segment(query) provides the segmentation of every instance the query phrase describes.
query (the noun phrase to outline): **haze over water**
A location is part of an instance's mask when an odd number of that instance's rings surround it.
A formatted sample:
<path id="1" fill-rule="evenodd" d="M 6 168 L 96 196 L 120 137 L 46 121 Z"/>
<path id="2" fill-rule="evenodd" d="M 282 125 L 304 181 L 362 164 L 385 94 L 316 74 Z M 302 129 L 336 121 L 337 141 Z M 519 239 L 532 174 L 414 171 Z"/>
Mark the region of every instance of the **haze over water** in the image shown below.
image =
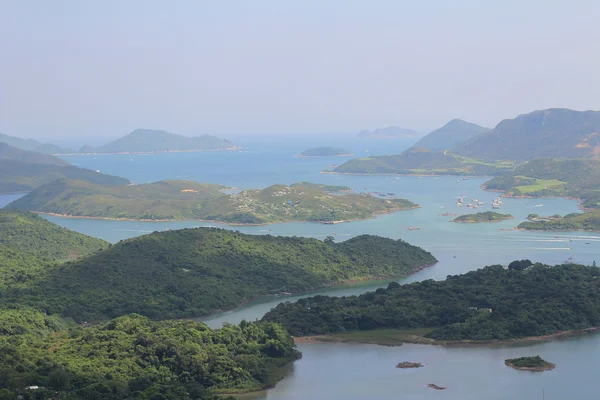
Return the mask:
<path id="1" fill-rule="evenodd" d="M 159 230 L 204 226 L 217 226 L 254 234 L 310 236 L 322 239 L 330 235 L 341 241 L 360 234 L 373 234 L 406 240 L 433 253 L 440 262 L 398 282 L 410 282 L 426 279 L 444 279 L 447 275 L 464 273 L 490 264 L 506 264 L 512 260 L 525 258 L 551 264 L 561 263 L 571 257 L 574 262 L 590 264 L 597 258 L 600 262 L 600 235 L 587 232 L 556 233 L 503 230 L 515 227 L 530 213 L 545 215 L 577 212 L 577 202 L 563 198 L 541 199 L 504 199 L 500 212 L 513 214 L 516 219 L 490 224 L 460 224 L 448 222 L 453 217 L 440 214 L 476 212 L 455 205 L 457 196 L 477 199 L 486 203 L 478 211 L 491 210 L 491 201 L 497 194 L 480 190 L 485 178 L 429 177 L 360 176 L 321 174 L 321 170 L 343 162 L 348 158 L 301 158 L 293 156 L 309 147 L 331 145 L 347 148 L 359 156 L 402 151 L 410 145 L 410 140 L 364 140 L 339 138 L 320 141 L 313 139 L 262 139 L 245 143 L 242 152 L 167 153 L 152 155 L 121 155 L 69 156 L 64 158 L 75 165 L 127 177 L 139 184 L 164 179 L 188 179 L 246 188 L 261 188 L 277 183 L 289 184 L 300 181 L 347 185 L 360 192 L 390 192 L 420 204 L 422 208 L 378 216 L 373 219 L 333 225 L 310 223 L 284 223 L 265 226 L 231 226 L 193 221 L 163 222 L 112 221 L 47 217 L 51 221 L 68 228 L 113 242 Z M 248 397 L 254 399 L 282 400 L 319 399 L 448 399 L 452 400 L 505 399 L 529 400 L 540 398 L 545 387 L 545 399 L 590 399 L 600 392 L 600 384 L 594 375 L 600 368 L 600 335 L 587 335 L 527 346 L 448 347 L 417 345 L 405 345 L 395 348 L 357 344 L 299 344 L 304 356 L 291 367 L 290 375 L 273 389 Z M 387 285 L 387 280 L 323 289 L 307 294 L 279 297 L 265 297 L 232 311 L 214 315 L 204 321 L 212 327 L 219 327 L 224 323 L 258 319 L 279 302 L 316 294 L 353 295 Z M 555 370 L 538 374 L 511 370 L 502 362 L 508 357 L 537 354 L 558 365 Z M 415 370 L 398 370 L 394 364 L 406 360 L 427 363 L 426 367 Z M 427 388 L 429 382 L 449 387 L 440 392 Z M 1 206 L 20 195 L 0 196 Z M 409 226 L 421 228 L 417 231 L 406 230 Z"/>

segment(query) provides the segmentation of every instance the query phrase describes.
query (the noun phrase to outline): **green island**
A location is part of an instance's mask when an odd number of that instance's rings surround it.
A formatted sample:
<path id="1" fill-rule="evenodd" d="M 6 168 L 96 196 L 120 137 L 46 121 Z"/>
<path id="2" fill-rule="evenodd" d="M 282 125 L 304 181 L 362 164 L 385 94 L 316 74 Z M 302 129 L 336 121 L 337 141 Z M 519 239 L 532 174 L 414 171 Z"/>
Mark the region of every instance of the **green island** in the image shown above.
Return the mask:
<path id="1" fill-rule="evenodd" d="M 320 341 L 319 335 L 325 335 L 325 340 L 353 341 L 388 344 L 407 342 L 425 343 L 488 342 L 507 340 L 527 340 L 532 337 L 550 338 L 571 331 L 593 330 L 600 326 L 600 268 L 570 264 L 552 267 L 523 260 L 509 264 L 508 268 L 498 265 L 487 267 L 461 275 L 449 276 L 443 281 L 428 280 L 402 285 L 394 282 L 383 288 L 356 296 L 337 297 L 317 296 L 280 304 L 265 315 L 263 320 L 281 323 L 293 336 L 311 336 Z"/>
<path id="2" fill-rule="evenodd" d="M 333 147 L 319 147 L 315 148 L 311 148 L 304 151 L 299 156 L 306 157 L 318 157 L 339 156 L 352 156 L 353 154 L 349 151 L 344 149 Z"/>
<path id="3" fill-rule="evenodd" d="M 189 137 L 173 133 L 170 133 L 163 130 L 137 129 L 132 132 L 118 139 L 99 147 L 94 147 L 86 145 L 80 149 L 80 153 L 145 153 L 168 152 L 180 152 L 210 150 L 236 150 L 240 148 L 227 140 L 209 135 L 205 135 L 198 137 Z"/>
<path id="4" fill-rule="evenodd" d="M 555 368 L 555 364 L 546 361 L 538 355 L 537 356 L 523 357 L 511 359 L 506 359 L 505 364 L 509 367 L 519 370 L 536 371 L 547 371 L 551 370 Z"/>
<path id="5" fill-rule="evenodd" d="M 74 166 L 59 158 L 51 155 L 18 149 L 5 143 L 0 143 L 0 194 L 19 192 L 26 192 L 59 179 L 77 179 L 103 185 L 128 185 L 129 180 Z"/>
<path id="6" fill-rule="evenodd" d="M 537 218 L 531 221 L 524 222 L 518 225 L 518 229 L 549 231 L 600 231 L 600 210 L 596 210 L 591 212 L 579 213 L 574 213 L 568 214 L 563 217 L 555 216 L 544 218 Z"/>
<path id="7" fill-rule="evenodd" d="M 435 152 L 423 147 L 414 147 L 401 154 L 395 155 L 386 155 L 352 159 L 328 172 L 347 174 L 391 174 L 424 175 L 497 175 L 512 171 L 514 167 L 514 163 L 510 161 L 487 162 L 478 159 L 460 156 L 447 151 L 441 152 Z"/>
<path id="8" fill-rule="evenodd" d="M 227 325 L 220 329 L 210 329 L 203 323 L 191 321 L 174 321 L 154 322 L 135 314 L 120 317 L 98 326 L 83 328 L 64 320 L 26 308 L 0 309 L 0 371 L 2 378 L 1 399 L 15 399 L 20 396 L 25 399 L 150 399 L 203 399 L 216 400 L 222 398 L 219 394 L 248 392 L 272 386 L 283 377 L 282 368 L 300 357 L 289 334 L 277 324 L 260 322 Z"/>
<path id="9" fill-rule="evenodd" d="M 510 219 L 515 218 L 510 214 L 503 214 L 489 211 L 472 214 L 468 214 L 459 216 L 453 219 L 452 222 L 465 223 L 478 223 L 495 222 L 499 222 Z"/>
<path id="10" fill-rule="evenodd" d="M 282 294 L 312 290 L 332 284 L 385 277 L 408 275 L 435 263 L 436 259 L 428 252 L 402 241 L 367 235 L 362 235 L 336 244 L 332 237 L 324 241 L 298 237 L 276 237 L 268 235 L 249 235 L 217 228 L 198 228 L 159 232 L 123 241 L 78 260 L 56 264 L 45 262 L 38 257 L 15 246 L 4 246 L 9 263 L 4 266 L 6 279 L 11 279 L 3 290 L 0 305 L 16 302 L 40 309 L 50 315 L 61 315 L 79 321 L 103 320 L 131 313 L 136 313 L 155 319 L 194 317 L 237 306 L 257 296 Z M 44 228 L 49 241 L 58 242 L 61 237 L 44 222 L 38 229 L 23 223 L 23 231 L 42 232 Z M 12 281 L 20 281 L 18 288 L 9 286 Z M 28 264 L 20 266 L 19 258 Z"/>
<path id="11" fill-rule="evenodd" d="M 171 180 L 139 185 L 115 186 L 99 185 L 84 181 L 62 180 L 43 185 L 8 205 L 7 208 L 54 214 L 65 216 L 117 219 L 156 220 L 202 220 L 236 224 L 264 224 L 276 222 L 303 221 L 330 223 L 370 218 L 377 214 L 386 213 L 415 208 L 416 204 L 404 199 L 382 199 L 366 194 L 345 193 L 341 195 L 331 193 L 333 186 L 304 183 L 290 186 L 274 185 L 261 190 L 245 190 L 238 193 L 226 193 L 226 186 L 179 180 Z M 350 188 L 336 187 L 344 191 Z"/>

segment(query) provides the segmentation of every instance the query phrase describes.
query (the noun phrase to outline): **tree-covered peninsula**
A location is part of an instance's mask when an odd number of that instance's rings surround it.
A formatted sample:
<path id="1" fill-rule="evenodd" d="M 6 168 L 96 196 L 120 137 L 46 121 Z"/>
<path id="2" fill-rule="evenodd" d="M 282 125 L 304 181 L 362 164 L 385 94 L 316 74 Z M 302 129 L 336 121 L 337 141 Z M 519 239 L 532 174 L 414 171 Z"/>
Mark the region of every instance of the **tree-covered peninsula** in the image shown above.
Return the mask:
<path id="1" fill-rule="evenodd" d="M 504 268 L 499 265 L 487 267 L 461 275 L 450 276 L 444 281 L 429 280 L 403 285 L 391 283 L 385 288 L 355 296 L 341 297 L 317 296 L 280 304 L 265 315 L 263 319 L 281 323 L 295 336 L 360 332 L 376 337 L 382 329 L 389 338 L 396 331 L 398 337 L 406 336 L 407 331 L 419 331 L 421 341 L 448 340 L 467 340 L 484 341 L 521 338 L 556 334 L 563 331 L 582 330 L 600 326 L 600 268 L 569 264 L 552 267 L 540 264 L 523 268 Z"/>
<path id="2" fill-rule="evenodd" d="M 496 222 L 500 222 L 505 220 L 515 218 L 509 214 L 504 214 L 493 212 L 488 211 L 486 212 L 481 212 L 473 214 L 467 214 L 459 216 L 453 219 L 452 222 L 465 223 L 477 223 Z"/>
<path id="3" fill-rule="evenodd" d="M 353 154 L 349 151 L 341 148 L 331 147 L 319 147 L 315 148 L 311 148 L 304 151 L 299 156 L 306 157 L 319 157 L 340 156 L 352 156 Z"/>
<path id="4" fill-rule="evenodd" d="M 190 181 L 174 180 L 163 181 L 147 184 L 120 186 L 97 185 L 89 182 L 63 180 L 42 186 L 10 204 L 6 208 L 80 217 L 152 220 L 204 220 L 237 224 L 261 224 L 291 221 L 306 221 L 332 223 L 342 221 L 370 218 L 376 214 L 416 208 L 416 204 L 404 199 L 380 199 L 367 194 L 348 193 L 341 195 L 332 194 L 328 189 L 312 184 L 274 185 L 261 190 L 245 190 L 238 193 L 227 193 L 224 186 Z"/>
<path id="5" fill-rule="evenodd" d="M 62 315 L 79 321 L 110 318 L 131 313 L 137 313 L 156 319 L 178 318 L 205 315 L 211 312 L 236 306 L 257 296 L 310 290 L 328 285 L 357 280 L 410 274 L 437 261 L 430 253 L 400 240 L 364 235 L 337 244 L 330 238 L 325 241 L 298 237 L 278 237 L 267 235 L 251 235 L 215 228 L 197 228 L 154 233 L 120 242 L 105 250 L 79 260 L 44 269 L 43 273 L 30 272 L 33 276 L 26 285 L 4 292 L 1 301 L 8 303 L 18 301 L 52 314 Z"/>
<path id="6" fill-rule="evenodd" d="M 272 386 L 282 375 L 280 368 L 300 357 L 300 353 L 294 348 L 293 340 L 285 330 L 276 324 L 261 322 L 227 325 L 220 329 L 214 330 L 199 322 L 187 321 L 152 322 L 138 315 L 123 316 L 104 324 L 84 329 L 30 309 L 0 309 L 0 399 L 34 399 L 59 398 L 78 400 L 100 399 L 115 400 L 128 399 L 145 400 L 149 399 L 182 400 L 218 399 L 217 393 L 232 393 L 256 390 Z"/>
<path id="7" fill-rule="evenodd" d="M 103 240 L 84 235 L 58 226 L 37 215 L 27 212 L 12 210 L 0 210 L 0 245 L 7 246 L 45 260 L 50 261 L 71 259 L 91 254 L 108 247 L 109 243 Z"/>

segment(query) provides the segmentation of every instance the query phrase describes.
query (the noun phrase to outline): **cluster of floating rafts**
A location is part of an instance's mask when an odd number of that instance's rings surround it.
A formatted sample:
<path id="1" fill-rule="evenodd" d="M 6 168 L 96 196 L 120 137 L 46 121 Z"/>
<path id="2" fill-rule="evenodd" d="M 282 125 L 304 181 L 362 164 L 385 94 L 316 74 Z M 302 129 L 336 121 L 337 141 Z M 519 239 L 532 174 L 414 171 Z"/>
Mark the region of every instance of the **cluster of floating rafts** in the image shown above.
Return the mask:
<path id="1" fill-rule="evenodd" d="M 472 208 L 476 209 L 484 205 L 484 203 L 475 198 L 472 198 L 470 203 L 465 204 L 465 200 L 466 196 L 460 196 L 457 201 L 456 206 L 459 206 L 466 205 L 466 207 Z M 500 208 L 500 204 L 502 204 L 502 202 L 500 198 L 498 198 L 493 200 L 492 205 L 492 209 L 496 209 Z"/>

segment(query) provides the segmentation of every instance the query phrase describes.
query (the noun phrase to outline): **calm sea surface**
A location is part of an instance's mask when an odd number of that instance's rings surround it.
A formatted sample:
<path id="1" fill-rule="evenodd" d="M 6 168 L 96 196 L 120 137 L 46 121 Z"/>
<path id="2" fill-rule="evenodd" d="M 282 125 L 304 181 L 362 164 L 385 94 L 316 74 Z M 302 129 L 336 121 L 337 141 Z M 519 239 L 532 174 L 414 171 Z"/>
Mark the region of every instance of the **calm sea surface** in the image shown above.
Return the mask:
<path id="1" fill-rule="evenodd" d="M 341 241 L 364 233 L 404 239 L 433 253 L 439 261 L 436 265 L 398 282 L 409 282 L 426 279 L 442 279 L 451 274 L 459 274 L 491 264 L 505 264 L 517 258 L 554 264 L 570 260 L 580 263 L 600 262 L 600 235 L 586 232 L 540 233 L 510 230 L 532 213 L 547 215 L 577 212 L 577 202 L 565 199 L 505 199 L 500 212 L 514 214 L 515 219 L 493 224 L 460 224 L 448 222 L 454 217 L 441 214 L 475 212 L 455 205 L 457 197 L 476 198 L 486 204 L 476 211 L 491 210 L 491 201 L 497 195 L 479 189 L 485 178 L 428 177 L 346 176 L 319 173 L 324 169 L 343 162 L 346 158 L 301 158 L 293 156 L 309 147 L 328 145 L 344 147 L 359 156 L 400 152 L 412 143 L 405 140 L 365 140 L 336 138 L 319 141 L 312 139 L 273 139 L 242 143 L 243 151 L 226 152 L 180 153 L 149 155 L 111 155 L 67 156 L 63 158 L 76 165 L 126 177 L 139 184 L 164 179 L 184 179 L 223 184 L 240 188 L 261 188 L 278 183 L 288 184 L 305 181 L 349 186 L 360 192 L 390 192 L 418 203 L 423 208 L 379 216 L 370 220 L 332 225 L 309 223 L 288 223 L 257 227 L 219 226 L 253 234 L 291 235 L 323 238 L 330 235 Z M 595 376 L 600 369 L 600 335 L 586 335 L 527 346 L 448 347 L 415 345 L 404 345 L 396 348 L 358 344 L 300 344 L 304 357 L 295 363 L 289 376 L 272 389 L 248 398 L 276 400 L 309 399 L 521 399 L 551 399 L 600 399 L 600 381 Z M 51 221 L 68 228 L 113 242 L 160 230 L 217 225 L 192 221 L 154 223 L 129 221 L 107 221 L 46 217 Z M 205 319 L 210 326 L 219 327 L 223 323 L 257 319 L 279 302 L 299 299 L 307 294 L 281 297 L 265 297 L 243 307 Z M 515 371 L 504 366 L 503 360 L 510 357 L 539 354 L 557 365 L 555 370 L 542 373 Z M 387 285 L 388 280 L 319 290 L 319 294 L 340 295 L 356 294 Z M 426 367 L 414 370 L 401 370 L 394 367 L 399 361 L 416 361 L 427 363 Z M 21 196 L 0 195 L 0 207 Z M 427 388 L 428 382 L 448 387 L 443 392 Z M 416 226 L 421 230 L 406 230 Z"/>

